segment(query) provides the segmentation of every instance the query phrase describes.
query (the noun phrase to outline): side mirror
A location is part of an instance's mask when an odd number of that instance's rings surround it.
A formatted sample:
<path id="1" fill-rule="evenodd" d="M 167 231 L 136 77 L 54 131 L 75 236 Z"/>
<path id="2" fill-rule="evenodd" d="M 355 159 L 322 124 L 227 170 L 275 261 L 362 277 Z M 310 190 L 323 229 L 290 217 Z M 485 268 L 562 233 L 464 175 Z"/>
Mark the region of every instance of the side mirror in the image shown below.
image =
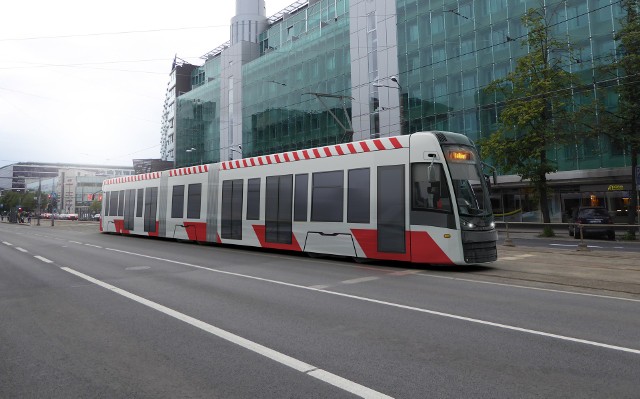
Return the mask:
<path id="1" fill-rule="evenodd" d="M 484 177 L 485 183 L 489 192 L 491 192 L 491 181 L 489 176 L 485 174 Z M 494 178 L 495 180 L 495 177 Z"/>

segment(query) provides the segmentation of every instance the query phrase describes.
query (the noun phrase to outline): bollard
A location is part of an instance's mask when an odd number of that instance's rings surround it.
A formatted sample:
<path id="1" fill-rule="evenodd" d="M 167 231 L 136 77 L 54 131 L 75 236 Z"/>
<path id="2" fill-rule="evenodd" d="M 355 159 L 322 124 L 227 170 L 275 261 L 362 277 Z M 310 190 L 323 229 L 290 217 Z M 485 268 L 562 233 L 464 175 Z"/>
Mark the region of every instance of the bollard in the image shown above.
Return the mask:
<path id="1" fill-rule="evenodd" d="M 577 227 L 579 227 L 580 231 L 580 243 L 578 244 L 577 251 L 589 251 L 587 244 L 584 242 L 583 231 L 583 226 L 582 224 L 578 224 Z M 575 235 L 575 230 L 574 233 Z"/>
<path id="2" fill-rule="evenodd" d="M 515 245 L 512 241 L 510 237 L 509 232 L 508 222 L 505 221 L 506 229 L 506 236 L 505 240 L 503 244 L 505 246 L 514 247 Z"/>

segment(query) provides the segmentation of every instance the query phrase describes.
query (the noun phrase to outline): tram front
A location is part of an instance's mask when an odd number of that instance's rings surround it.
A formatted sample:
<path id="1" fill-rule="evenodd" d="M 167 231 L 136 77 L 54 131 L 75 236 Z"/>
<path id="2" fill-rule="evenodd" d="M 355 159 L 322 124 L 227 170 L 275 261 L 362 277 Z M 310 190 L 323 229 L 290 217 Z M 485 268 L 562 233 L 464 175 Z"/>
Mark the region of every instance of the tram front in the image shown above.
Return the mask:
<path id="1" fill-rule="evenodd" d="M 411 191 L 412 261 L 430 263 L 476 264 L 497 261 L 497 234 L 488 189 L 482 170 L 482 165 L 475 148 L 469 139 L 464 135 L 448 132 L 430 132 L 425 135 L 419 134 L 412 138 Z M 429 245 L 425 245 L 424 235 L 420 232 L 427 232 Z"/>
<path id="2" fill-rule="evenodd" d="M 443 145 L 442 148 L 448 165 L 458 217 L 457 224 L 461 231 L 461 237 L 464 261 L 469 264 L 489 262 L 497 260 L 497 250 L 496 246 L 497 236 L 488 188 L 482 170 L 481 162 L 474 147 L 467 145 Z"/>

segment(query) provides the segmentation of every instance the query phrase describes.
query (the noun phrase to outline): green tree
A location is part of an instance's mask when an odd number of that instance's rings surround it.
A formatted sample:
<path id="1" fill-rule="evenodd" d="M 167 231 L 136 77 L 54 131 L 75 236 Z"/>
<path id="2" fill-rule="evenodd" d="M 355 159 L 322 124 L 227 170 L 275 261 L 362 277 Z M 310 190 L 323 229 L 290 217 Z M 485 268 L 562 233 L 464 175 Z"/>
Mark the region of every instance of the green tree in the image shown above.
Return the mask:
<path id="1" fill-rule="evenodd" d="M 637 212 L 635 170 L 638 164 L 638 158 L 640 147 L 640 0 L 621 0 L 621 6 L 627 14 L 622 20 L 622 26 L 615 37 L 618 42 L 618 48 L 617 57 L 609 64 L 600 69 L 614 78 L 619 83 L 612 88 L 618 93 L 618 104 L 615 110 L 601 112 L 601 123 L 602 131 L 622 147 L 628 149 L 631 160 L 631 180 L 630 203 L 627 223 L 631 225 L 635 224 L 635 217 Z M 635 230 L 631 229 L 630 234 L 635 236 Z"/>
<path id="2" fill-rule="evenodd" d="M 93 214 L 100 213 L 102 206 L 102 201 L 97 200 L 93 200 L 90 206 L 90 210 Z"/>
<path id="3" fill-rule="evenodd" d="M 483 155 L 491 157 L 495 165 L 505 173 L 515 173 L 524 180 L 528 180 L 537 193 L 544 223 L 550 223 L 550 212 L 548 202 L 549 191 L 546 174 L 557 171 L 557 166 L 554 160 L 549 158 L 548 151 L 552 146 L 575 142 L 576 125 L 582 112 L 573 95 L 573 90 L 579 83 L 574 75 L 562 68 L 574 59 L 568 42 L 555 39 L 552 35 L 546 8 L 538 9 L 529 9 L 522 18 L 523 25 L 528 29 L 528 34 L 520 45 L 528 49 L 528 53 L 517 60 L 515 69 L 504 78 L 493 81 L 485 90 L 487 94 L 495 94 L 505 102 L 500 114 L 497 132 L 479 142 Z"/>

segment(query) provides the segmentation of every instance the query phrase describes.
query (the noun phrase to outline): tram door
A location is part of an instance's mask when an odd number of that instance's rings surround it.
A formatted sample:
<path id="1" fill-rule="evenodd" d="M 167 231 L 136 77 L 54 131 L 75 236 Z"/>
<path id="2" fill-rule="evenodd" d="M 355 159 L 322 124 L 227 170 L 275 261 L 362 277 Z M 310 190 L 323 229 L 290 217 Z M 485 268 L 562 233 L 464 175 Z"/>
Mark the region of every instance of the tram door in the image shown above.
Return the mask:
<path id="1" fill-rule="evenodd" d="M 379 166 L 377 172 L 377 240 L 378 252 L 406 253 L 405 232 L 405 169 L 404 165 L 392 165 L 390 166 Z"/>

